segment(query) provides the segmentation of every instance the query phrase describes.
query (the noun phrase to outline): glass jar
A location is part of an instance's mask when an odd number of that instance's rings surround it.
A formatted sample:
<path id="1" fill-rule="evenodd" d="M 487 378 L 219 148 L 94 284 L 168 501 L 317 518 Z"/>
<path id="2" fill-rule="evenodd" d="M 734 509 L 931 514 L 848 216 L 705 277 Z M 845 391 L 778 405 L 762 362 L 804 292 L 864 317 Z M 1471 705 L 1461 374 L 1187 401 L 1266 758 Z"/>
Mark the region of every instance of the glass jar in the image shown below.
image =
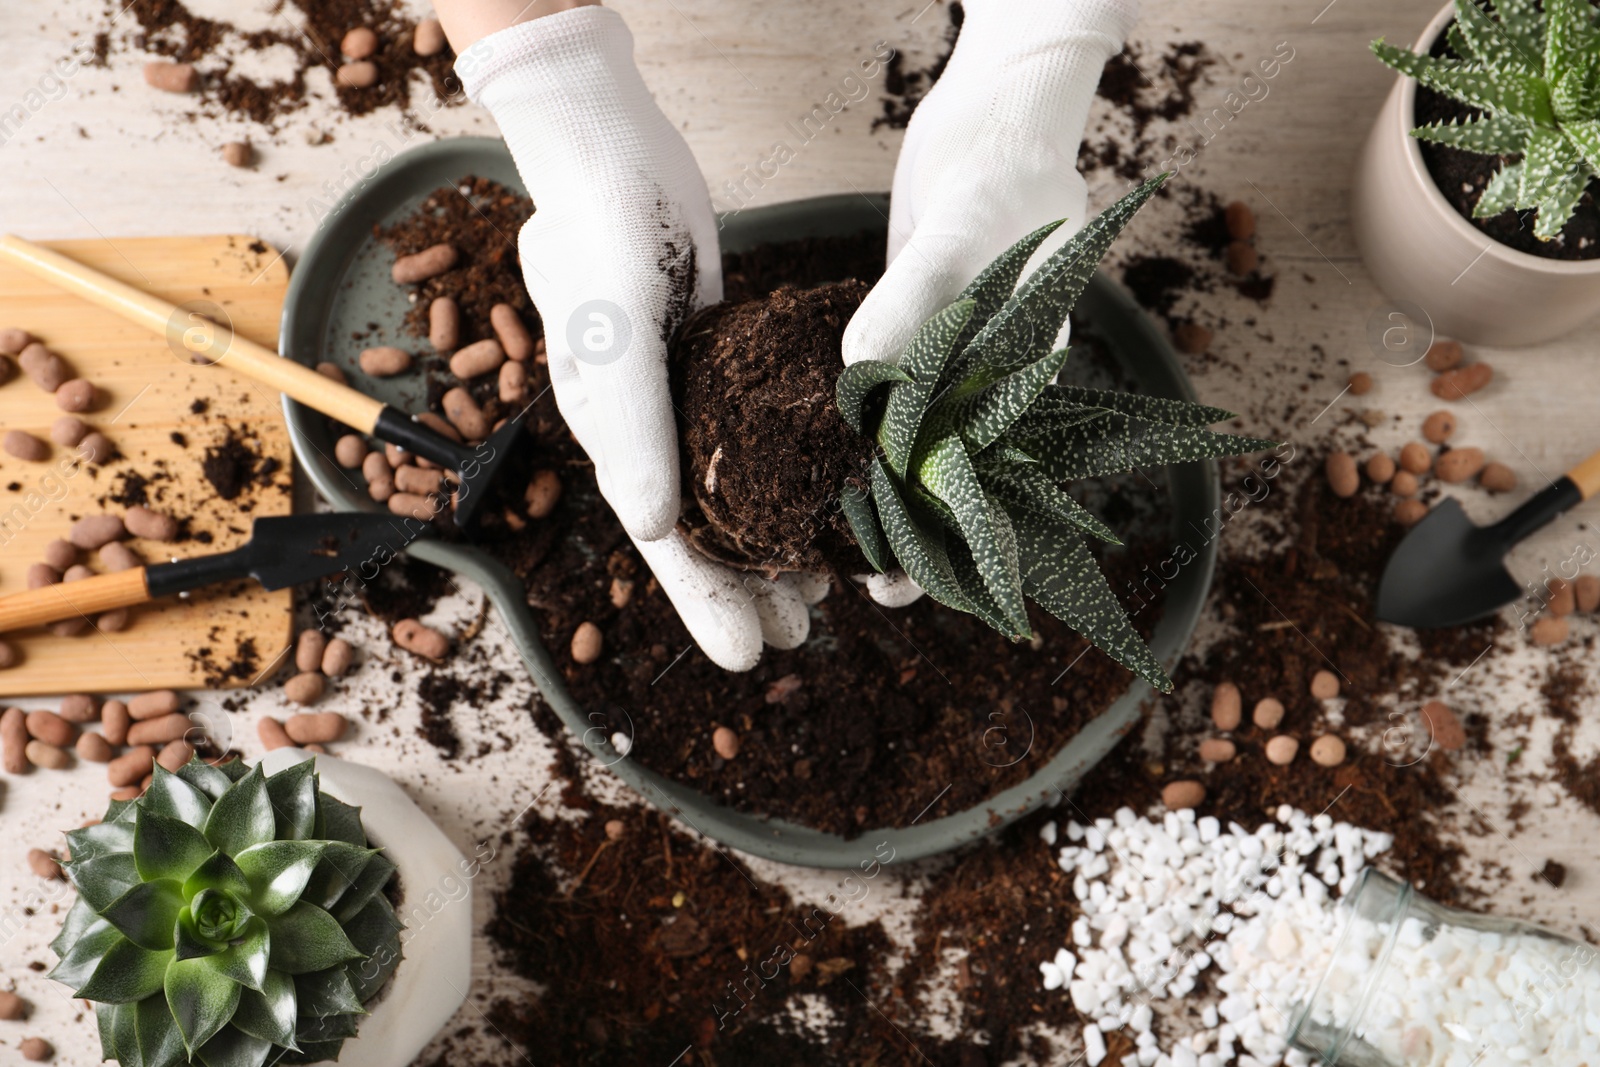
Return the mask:
<path id="1" fill-rule="evenodd" d="M 1466 912 L 1434 903 L 1392 878 L 1368 867 L 1342 902 L 1344 926 L 1322 976 L 1308 1001 L 1294 1009 L 1288 1039 L 1292 1047 L 1310 1055 L 1299 1060 L 1336 1067 L 1494 1067 L 1523 1063 L 1551 1067 L 1600 1067 L 1600 952 L 1591 946 L 1523 922 Z"/>

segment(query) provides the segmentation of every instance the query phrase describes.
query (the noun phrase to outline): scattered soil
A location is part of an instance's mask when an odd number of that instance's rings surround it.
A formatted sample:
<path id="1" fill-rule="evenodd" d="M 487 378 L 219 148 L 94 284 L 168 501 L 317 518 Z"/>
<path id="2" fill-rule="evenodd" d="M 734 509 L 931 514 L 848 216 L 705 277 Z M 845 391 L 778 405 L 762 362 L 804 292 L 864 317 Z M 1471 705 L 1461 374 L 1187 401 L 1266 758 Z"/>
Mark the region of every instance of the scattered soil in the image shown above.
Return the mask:
<path id="1" fill-rule="evenodd" d="M 952 0 L 946 11 L 949 22 L 943 37 L 943 47 L 924 68 L 906 69 L 905 53 L 897 50 L 886 63 L 881 115 L 873 119 L 871 129 L 875 131 L 881 128 L 905 129 L 916 108 L 942 75 L 953 52 L 965 15 L 962 3 Z"/>
<path id="2" fill-rule="evenodd" d="M 337 108 L 350 115 L 362 115 L 387 106 L 409 109 L 415 72 L 424 75 L 439 100 L 449 105 L 465 101 L 453 71 L 454 53 L 447 47 L 438 55 L 420 58 L 411 49 L 413 21 L 397 0 L 290 0 L 279 25 L 246 33 L 230 22 L 197 16 L 177 0 L 134 0 L 126 5 L 110 1 L 103 11 L 107 28 L 95 36 L 95 60 L 102 66 L 113 49 L 130 49 L 154 57 L 195 64 L 204 76 L 194 115 L 222 113 L 248 118 L 272 132 L 284 118 L 307 104 L 306 74 L 318 66 L 326 70 L 331 80 L 341 63 L 340 42 L 347 30 L 365 25 L 379 35 L 379 51 L 368 59 L 378 67 L 377 83 L 367 88 L 332 87 Z M 246 54 L 280 48 L 292 57 L 293 67 L 286 78 L 262 83 L 234 71 L 235 63 Z M 425 131 L 425 125 L 412 121 L 415 129 Z"/>
<path id="3" fill-rule="evenodd" d="M 451 185 L 435 190 L 409 216 L 376 234 L 399 258 L 445 242 L 456 247 L 461 256 L 455 269 L 416 285 L 417 299 L 406 315 L 406 332 L 420 338 L 427 338 L 429 308 L 435 297 L 454 297 L 461 310 L 461 346 L 493 336 L 489 313 L 495 305 L 505 303 L 516 309 L 534 338 L 542 337 L 542 325 L 524 286 L 516 235 L 534 211 L 531 199 L 491 180 L 470 175 Z M 458 383 L 452 377 L 446 389 Z"/>
<path id="4" fill-rule="evenodd" d="M 218 496 L 223 500 L 234 501 L 254 485 L 269 486 L 282 463 L 274 457 L 262 457 L 256 444 L 239 435 L 232 427 L 227 427 L 224 441 L 207 449 L 201 464 L 202 473 Z"/>
<path id="5" fill-rule="evenodd" d="M 1380 486 L 1348 500 L 1335 499 L 1323 479 L 1314 475 L 1262 501 L 1256 521 L 1282 536 L 1276 548 L 1226 552 L 1220 564 L 1210 609 L 1230 634 L 1220 645 L 1189 656 L 1175 676 L 1179 687 L 1199 683 L 1203 718 L 1193 720 L 1193 732 L 1171 731 L 1164 749 L 1154 753 L 1127 746 L 1090 775 L 1081 795 L 1114 797 L 1135 807 L 1158 800 L 1160 786 L 1173 779 L 1198 777 L 1209 791 L 1201 811 L 1254 826 L 1283 803 L 1396 835 L 1388 863 L 1435 899 L 1458 904 L 1467 890 L 1456 877 L 1462 854 L 1443 840 L 1429 813 L 1445 808 L 1453 799 L 1452 755 L 1424 744 L 1399 745 L 1427 738 L 1417 709 L 1428 700 L 1442 698 L 1450 681 L 1500 639 L 1504 624 L 1494 621 L 1443 631 L 1417 633 L 1422 655 L 1413 655 L 1394 642 L 1399 631 L 1375 621 L 1373 605 L 1384 562 L 1405 531 L 1394 522 Z M 1200 739 L 1210 733 L 1209 693 L 1222 680 L 1236 683 L 1244 698 L 1245 725 L 1232 734 L 1240 756 L 1224 765 L 1204 765 L 1195 753 Z M 1321 733 L 1337 733 L 1349 743 L 1349 760 L 1327 770 L 1310 763 L 1304 752 Z M 1342 711 L 1336 715 L 1309 694 L 1311 675 L 1324 668 L 1340 676 Z M 1263 757 L 1264 744 L 1275 733 L 1298 738 L 1302 756 L 1289 767 L 1275 767 Z M 1249 721 L 1252 706 L 1267 695 L 1282 701 L 1286 715 L 1276 730 L 1262 731 Z"/>
<path id="6" fill-rule="evenodd" d="M 1473 209 L 1487 183 L 1505 163 L 1517 161 L 1521 156 L 1498 156 L 1473 153 L 1443 145 L 1419 141 L 1422 157 L 1441 194 L 1462 217 L 1503 245 L 1532 255 L 1559 260 L 1582 260 L 1600 257 L 1600 204 L 1596 203 L 1597 184 L 1592 180 L 1573 215 L 1554 240 L 1541 240 L 1532 233 L 1536 211 L 1519 212 L 1513 209 L 1487 219 L 1473 218 Z M 1478 117 L 1482 112 L 1426 87 L 1417 85 L 1414 121 L 1417 126 Z M 1455 56 L 1442 33 L 1431 49 L 1433 56 Z"/>
<path id="7" fill-rule="evenodd" d="M 1470 904 L 1474 892 L 1460 882 L 1462 856 L 1431 816 L 1453 802 L 1453 755 L 1438 751 L 1416 764 L 1390 758 L 1361 728 L 1391 721 L 1379 697 L 1384 690 L 1430 696 L 1498 633 L 1492 626 L 1426 636 L 1420 660 L 1392 647 L 1370 614 L 1376 573 L 1398 535 L 1377 494 L 1332 501 L 1320 478 L 1286 479 L 1250 516 L 1252 537 L 1230 539 L 1209 610 L 1226 633 L 1218 645 L 1185 658 L 1175 673 L 1179 696 L 1227 677 L 1245 690 L 1247 708 L 1258 695 L 1276 694 L 1289 710 L 1281 730 L 1307 739 L 1326 722 L 1305 692 L 1311 663 L 1333 662 L 1347 676 L 1341 733 L 1352 739 L 1350 760 L 1337 769 L 1267 764 L 1252 727 L 1237 732 L 1242 754 L 1227 766 L 1201 767 L 1191 755 L 1205 728 L 1180 715 L 1158 726 L 1156 740 L 1125 739 L 1059 806 L 1030 815 L 986 842 L 944 859 L 898 866 L 863 838 L 864 876 L 842 881 L 856 900 L 922 883 L 911 950 L 891 975 L 885 938 L 876 924 L 846 928 L 850 905 L 832 901 L 817 913 L 770 886 L 726 852 L 691 844 L 654 810 L 603 808 L 570 787 L 561 806 L 589 813 L 578 822 L 531 820 L 487 933 L 510 967 L 561 994 L 502 998 L 489 1011 L 493 1024 L 514 1046 L 576 1064 L 676 1058 L 699 1067 L 717 1063 L 950 1065 L 1054 1062 L 1055 1051 L 1030 1032 L 1036 1025 L 1071 1034 L 1086 1024 L 1064 993 L 1043 991 L 1036 964 L 1070 939 L 1078 905 L 1039 830 L 1048 821 L 1108 819 L 1119 807 L 1158 811 L 1160 786 L 1175 777 L 1199 776 L 1209 790 L 1199 813 L 1255 828 L 1283 804 L 1396 834 L 1393 850 L 1378 863 L 1446 903 Z M 921 1027 L 929 996 L 954 997 L 961 1011 L 956 1034 L 934 1036 Z M 1111 1033 L 1109 1063 L 1133 1051 L 1126 1033 Z M 1542 876 L 1560 886 L 1566 871 L 1552 863 Z M 607 821 L 620 820 L 623 836 L 610 840 Z M 1546 686 L 1559 700 L 1572 679 Z"/>
<path id="8" fill-rule="evenodd" d="M 784 890 L 756 878 L 737 858 L 691 840 L 655 809 L 607 807 L 568 793 L 566 806 L 589 810 L 578 822 L 531 820 L 527 844 L 515 858 L 511 883 L 496 899 L 496 912 L 486 931 L 515 973 L 559 991 L 559 995 L 498 999 L 488 1012 L 491 1023 L 515 1044 L 560 1063 L 814 1063 L 828 1043 L 784 1032 L 774 1026 L 801 994 L 823 999 L 836 1017 L 854 1024 L 835 1031 L 840 1040 L 884 1042 L 889 1026 L 874 1020 L 861 992 L 884 982 L 888 941 L 876 925 L 848 929 L 843 916 L 795 904 Z M 613 841 L 604 827 L 615 819 L 622 833 Z M 806 957 L 797 975 L 793 958 Z"/>
<path id="9" fill-rule="evenodd" d="M 1092 123 L 1079 150 L 1078 167 L 1092 186 L 1099 172 L 1109 172 L 1122 182 L 1140 181 L 1154 175 L 1162 165 L 1170 169 L 1179 145 L 1192 146 L 1196 128 L 1188 120 L 1196 110 L 1198 90 L 1206 85 L 1217 60 L 1201 41 L 1173 43 L 1153 58 L 1134 43 L 1106 63 L 1096 94 L 1111 107 L 1099 121 Z M 1209 329 L 1225 326 L 1207 296 L 1227 289 L 1264 306 L 1274 294 L 1277 278 L 1263 266 L 1242 277 L 1226 271 L 1225 258 L 1229 243 L 1223 198 L 1199 185 L 1187 170 L 1156 194 L 1163 203 L 1175 203 L 1182 217 L 1175 229 L 1178 240 L 1165 242 L 1158 253 L 1130 253 L 1121 258 L 1121 280 L 1142 307 L 1165 320 L 1171 330 L 1203 318 Z"/>
<path id="10" fill-rule="evenodd" d="M 1109 169 L 1125 180 L 1136 181 L 1151 176 L 1149 169 L 1159 159 L 1169 158 L 1178 142 L 1169 134 L 1159 136 L 1150 129 L 1155 122 L 1172 123 L 1192 115 L 1196 104 L 1196 90 L 1216 62 L 1202 41 L 1170 43 L 1162 53 L 1151 58 L 1134 42 L 1107 62 L 1097 86 L 1097 94 L 1129 122 L 1128 133 L 1108 137 L 1103 125 L 1089 131 L 1079 149 L 1079 169 L 1087 175 L 1099 169 Z"/>
<path id="11" fill-rule="evenodd" d="M 686 322 L 671 347 L 671 382 L 680 425 L 684 498 L 698 504 L 684 520 L 690 541 L 711 557 L 772 576 L 781 571 L 836 571 L 845 577 L 868 569 L 836 501 L 848 479 L 864 486 L 874 445 L 844 422 L 834 402 L 844 328 L 870 289 L 866 283 L 852 280 L 804 290 L 785 286 L 768 296 L 710 306 Z"/>

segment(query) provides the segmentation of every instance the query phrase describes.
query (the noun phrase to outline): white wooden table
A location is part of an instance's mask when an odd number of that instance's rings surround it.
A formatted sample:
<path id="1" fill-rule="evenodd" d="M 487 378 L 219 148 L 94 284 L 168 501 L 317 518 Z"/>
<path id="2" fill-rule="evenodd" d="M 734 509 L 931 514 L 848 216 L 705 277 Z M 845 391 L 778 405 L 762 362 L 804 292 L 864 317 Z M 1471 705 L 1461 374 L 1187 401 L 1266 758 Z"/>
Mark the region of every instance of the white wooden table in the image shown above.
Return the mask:
<path id="1" fill-rule="evenodd" d="M 1434 406 L 1417 373 L 1377 361 L 1366 342 L 1367 320 L 1387 308 L 1356 257 L 1347 223 L 1349 179 L 1355 153 L 1393 77 L 1365 52 L 1373 36 L 1408 42 L 1434 12 L 1436 0 L 1150 0 L 1135 38 L 1147 56 L 1173 41 L 1202 40 L 1220 62 L 1197 88 L 1197 125 L 1262 60 L 1287 44 L 1294 54 L 1268 89 L 1208 140 L 1185 123 L 1151 128 L 1200 149 L 1179 179 L 1254 204 L 1277 291 L 1265 311 L 1219 293 L 1201 315 L 1228 319 L 1212 349 L 1227 359 L 1193 369 L 1202 398 L 1244 412 L 1256 425 L 1312 443 L 1342 420 L 1348 396 L 1323 415 L 1352 369 L 1368 369 L 1379 383 L 1363 404 L 1404 417 L 1371 433 L 1396 448 Z M 38 238 L 177 233 L 251 232 L 294 254 L 315 229 L 316 210 L 379 145 L 396 152 L 425 136 L 400 132 L 394 110 L 351 121 L 320 101 L 290 117 L 275 138 L 236 120 L 177 122 L 183 102 L 145 91 L 136 53 L 115 49 L 109 69 L 80 69 L 0 142 L 0 227 Z M 785 135 L 786 125 L 838 88 L 883 39 L 921 66 L 947 23 L 943 6 L 839 0 L 800 4 L 742 0 L 618 0 L 637 38 L 640 63 L 663 108 L 683 129 L 717 195 Z M 525 708 L 534 692 L 522 683 L 481 716 L 512 742 L 472 761 L 444 762 L 414 733 L 419 714 L 414 693 L 393 694 L 387 638 L 370 619 L 352 619 L 349 634 L 366 651 L 363 670 L 328 705 L 343 709 L 395 705 L 384 725 L 365 724 L 340 751 L 393 774 L 469 853 L 527 804 L 553 814 L 557 789 L 543 794 L 553 742 L 535 730 Z M 1459 819 L 1481 816 L 1469 853 L 1512 872 L 1496 897 L 1505 909 L 1568 928 L 1600 929 L 1600 864 L 1591 853 L 1600 820 L 1536 778 L 1548 741 L 1539 723 L 1516 734 L 1528 743 L 1518 770 L 1493 759 L 1473 768 Z M 46 949 L 67 893 L 28 874 L 23 853 L 102 809 L 107 789 L 99 766 L 4 781 L 0 799 L 0 988 L 16 987 L 38 1006 L 26 1032 L 49 1036 L 65 1065 L 97 1063 L 94 1030 L 64 993 L 26 965 L 54 960 Z M 1600 445 L 1590 407 L 1600 373 L 1581 335 L 1535 351 L 1481 352 L 1502 373 L 1462 416 L 1461 442 L 1480 445 L 1534 486 Z M 870 97 L 845 112 L 758 192 L 754 204 L 889 186 L 900 134 L 868 129 L 879 108 L 876 85 Z M 0 4 L 0 109 L 27 103 L 55 60 L 102 25 L 100 3 L 66 0 L 56 5 Z M 1454 691 L 1460 704 L 1497 715 L 1536 708 L 1542 657 L 1530 654 L 1469 671 Z M 1600 540 L 1578 515 L 1548 529 L 1516 555 L 1522 574 Z M 892 936 L 908 939 L 917 894 L 874 893 L 849 922 L 884 918 Z M 491 989 L 503 996 L 513 983 L 479 944 L 477 982 L 456 1023 L 477 1028 Z M 256 754 L 255 717 L 287 710 L 277 689 L 254 694 L 230 719 L 243 752 Z M 838 882 L 834 876 L 751 861 L 757 872 L 819 902 Z M 495 132 L 486 114 L 468 105 L 425 115 L 435 136 Z M 1138 221 L 1119 252 L 1158 249 L 1175 229 L 1176 216 L 1159 207 Z M 1540 812 L 1531 827 L 1510 839 L 1503 776 L 1516 771 Z M 473 882 L 472 905 L 483 919 L 510 865 L 506 852 Z M 216 155 L 222 141 L 254 140 L 261 160 L 253 171 L 228 169 Z M 522 677 L 520 664 L 493 620 L 477 639 L 494 662 Z M 481 594 L 464 587 L 438 609 L 441 625 L 456 626 L 477 611 Z M 1549 857 L 1570 868 L 1566 888 L 1557 893 L 1529 876 Z M 585 785 L 611 799 L 627 801 L 625 789 L 597 771 Z M 230 2 L 205 0 L 190 9 L 248 22 Z M 1103 180 L 1090 189 L 1095 206 L 1104 206 L 1112 187 Z M 4 1023 L 0 1047 L 13 1048 L 21 1032 Z M 1485 498 L 1469 494 L 1469 508 L 1484 515 Z"/>

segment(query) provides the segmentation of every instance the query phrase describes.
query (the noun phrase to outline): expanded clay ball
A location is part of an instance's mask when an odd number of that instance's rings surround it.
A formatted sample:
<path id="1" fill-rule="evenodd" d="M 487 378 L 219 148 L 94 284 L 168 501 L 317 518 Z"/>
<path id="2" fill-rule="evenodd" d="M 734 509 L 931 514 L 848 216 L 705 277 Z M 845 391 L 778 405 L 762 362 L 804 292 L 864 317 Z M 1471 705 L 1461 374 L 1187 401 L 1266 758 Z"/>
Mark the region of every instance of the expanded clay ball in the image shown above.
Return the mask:
<path id="1" fill-rule="evenodd" d="M 1310 684 L 1310 691 L 1312 696 L 1320 700 L 1331 699 L 1338 696 L 1341 688 L 1338 676 L 1326 669 L 1321 669 L 1314 674 Z"/>
<path id="2" fill-rule="evenodd" d="M 593 622 L 584 621 L 575 631 L 571 640 L 570 651 L 573 661 L 582 664 L 589 664 L 594 662 L 600 657 L 603 646 L 603 634 Z"/>
<path id="3" fill-rule="evenodd" d="M 1204 800 L 1206 793 L 1204 785 L 1196 780 L 1181 780 L 1168 783 L 1162 790 L 1162 801 L 1165 807 L 1173 811 L 1198 807 Z"/>
<path id="4" fill-rule="evenodd" d="M 1293 762 L 1298 752 L 1299 744 L 1298 739 L 1285 735 L 1279 735 L 1270 739 L 1265 746 L 1265 753 L 1267 760 L 1275 765 L 1286 766 Z"/>
<path id="5" fill-rule="evenodd" d="M 1345 452 L 1339 451 L 1328 454 L 1325 463 L 1325 471 L 1329 485 L 1336 496 L 1346 498 L 1353 496 L 1360 488 L 1360 479 L 1356 463 L 1353 457 Z"/>
<path id="6" fill-rule="evenodd" d="M 1219 730 L 1230 731 L 1238 728 L 1242 720 L 1242 699 L 1238 687 L 1230 682 L 1218 683 L 1213 692 L 1211 711 L 1212 720 Z"/>
<path id="7" fill-rule="evenodd" d="M 1274 697 L 1266 697 L 1257 702 L 1252 713 L 1252 721 L 1257 727 L 1267 730 L 1276 728 L 1283 720 L 1285 713 L 1284 705 Z"/>
<path id="8" fill-rule="evenodd" d="M 1330 768 L 1342 764 L 1346 757 L 1346 744 L 1340 737 L 1331 734 L 1321 736 L 1314 740 L 1309 751 L 1312 761 L 1321 766 Z"/>

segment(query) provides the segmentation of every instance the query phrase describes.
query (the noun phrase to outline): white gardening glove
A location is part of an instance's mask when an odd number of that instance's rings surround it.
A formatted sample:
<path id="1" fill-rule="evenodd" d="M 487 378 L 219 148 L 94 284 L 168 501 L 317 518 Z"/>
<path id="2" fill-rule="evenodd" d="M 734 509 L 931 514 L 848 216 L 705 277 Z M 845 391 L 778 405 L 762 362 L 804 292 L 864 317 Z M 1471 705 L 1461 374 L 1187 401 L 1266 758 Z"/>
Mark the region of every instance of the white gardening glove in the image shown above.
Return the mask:
<path id="1" fill-rule="evenodd" d="M 968 0 L 958 41 L 943 75 L 913 113 L 896 167 L 890 211 L 887 270 L 848 325 L 842 341 L 845 364 L 868 359 L 895 359 L 927 318 L 951 303 L 984 267 L 1017 240 L 1051 220 L 1067 220 L 1035 254 L 1023 277 L 1086 222 L 1086 185 L 1075 164 L 1094 91 L 1105 63 L 1119 51 L 1137 16 L 1137 0 Z M 903 606 L 922 594 L 903 572 L 869 577 L 868 592 L 885 606 Z"/>
<path id="2" fill-rule="evenodd" d="M 718 230 L 704 179 L 687 145 L 655 103 L 633 62 L 631 35 L 618 13 L 590 5 L 539 17 L 492 34 L 463 50 L 455 66 L 469 97 L 488 108 L 499 126 L 536 208 L 519 241 L 526 285 L 544 323 L 549 370 L 557 404 L 574 435 L 594 462 L 599 486 L 699 645 L 714 662 L 729 670 L 748 670 L 758 661 L 764 639 L 778 648 L 796 647 L 808 634 L 808 617 L 795 581 L 768 582 L 713 563 L 690 548 L 674 527 L 679 511 L 678 439 L 667 375 L 667 339 L 690 311 L 722 298 Z"/>

